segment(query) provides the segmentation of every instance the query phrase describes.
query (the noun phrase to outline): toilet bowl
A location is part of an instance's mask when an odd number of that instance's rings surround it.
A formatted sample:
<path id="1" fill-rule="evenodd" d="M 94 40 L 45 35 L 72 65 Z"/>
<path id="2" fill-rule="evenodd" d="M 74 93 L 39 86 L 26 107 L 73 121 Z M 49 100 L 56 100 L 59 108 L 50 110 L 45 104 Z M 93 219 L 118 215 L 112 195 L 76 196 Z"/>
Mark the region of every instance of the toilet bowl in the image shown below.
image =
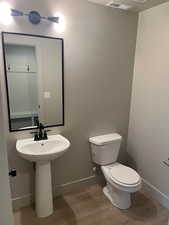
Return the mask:
<path id="1" fill-rule="evenodd" d="M 131 193 L 138 191 L 141 188 L 142 180 L 139 174 L 133 169 L 117 162 L 117 159 L 119 154 L 120 146 L 122 138 L 119 134 L 115 133 L 111 133 L 113 134 L 109 134 L 88 138 L 91 145 L 91 149 L 92 157 L 93 162 L 101 166 L 102 171 L 106 180 L 106 185 L 103 189 L 103 191 L 106 196 L 111 202 L 115 206 L 121 209 L 126 209 L 130 208 L 131 204 Z"/>
<path id="2" fill-rule="evenodd" d="M 107 184 L 103 189 L 103 191 L 106 196 L 111 202 L 113 205 L 121 209 L 126 209 L 130 208 L 131 204 L 131 193 L 137 192 L 137 191 L 141 189 L 142 180 L 138 173 L 134 170 L 130 168 L 119 163 L 113 163 L 113 164 L 105 166 L 101 166 L 102 171 L 105 177 Z"/>

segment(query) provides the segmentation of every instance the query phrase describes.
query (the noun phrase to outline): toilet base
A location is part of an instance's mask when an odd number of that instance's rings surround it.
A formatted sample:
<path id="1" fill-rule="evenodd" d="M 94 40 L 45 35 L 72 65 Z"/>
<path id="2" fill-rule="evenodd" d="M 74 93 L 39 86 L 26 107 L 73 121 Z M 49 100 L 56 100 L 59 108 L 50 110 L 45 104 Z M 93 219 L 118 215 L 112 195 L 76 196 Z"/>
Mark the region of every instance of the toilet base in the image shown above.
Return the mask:
<path id="1" fill-rule="evenodd" d="M 131 204 L 131 194 L 128 192 L 123 191 L 119 190 L 118 189 L 113 187 L 110 184 L 106 184 L 108 185 L 103 188 L 103 192 L 105 195 L 111 202 L 114 206 L 120 209 L 126 209 L 130 208 Z"/>

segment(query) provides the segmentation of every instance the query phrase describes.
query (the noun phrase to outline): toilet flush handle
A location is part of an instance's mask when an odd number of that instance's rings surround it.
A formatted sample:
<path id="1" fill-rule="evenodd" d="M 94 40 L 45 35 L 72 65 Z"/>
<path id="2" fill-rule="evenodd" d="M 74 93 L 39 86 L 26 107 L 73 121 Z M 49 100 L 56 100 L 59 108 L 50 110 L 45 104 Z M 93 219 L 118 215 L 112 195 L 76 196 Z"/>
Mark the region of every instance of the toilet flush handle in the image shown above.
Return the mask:
<path id="1" fill-rule="evenodd" d="M 168 162 L 164 161 L 163 162 L 165 165 L 169 167 L 169 159 L 168 157 Z"/>

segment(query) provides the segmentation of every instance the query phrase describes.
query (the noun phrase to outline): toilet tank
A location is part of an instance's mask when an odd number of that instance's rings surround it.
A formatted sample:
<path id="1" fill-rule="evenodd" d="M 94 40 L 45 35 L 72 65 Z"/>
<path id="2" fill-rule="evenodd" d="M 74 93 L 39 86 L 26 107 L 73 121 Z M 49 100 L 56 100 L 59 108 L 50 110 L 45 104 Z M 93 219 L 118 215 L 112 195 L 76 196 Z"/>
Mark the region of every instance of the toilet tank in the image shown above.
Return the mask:
<path id="1" fill-rule="evenodd" d="M 89 141 L 91 145 L 91 149 L 92 157 L 93 162 L 94 162 L 99 165 L 107 165 L 116 162 L 119 154 L 120 146 L 122 139 L 122 138 L 119 134 L 115 133 L 110 133 L 112 134 L 108 134 L 94 137 L 89 138 Z"/>

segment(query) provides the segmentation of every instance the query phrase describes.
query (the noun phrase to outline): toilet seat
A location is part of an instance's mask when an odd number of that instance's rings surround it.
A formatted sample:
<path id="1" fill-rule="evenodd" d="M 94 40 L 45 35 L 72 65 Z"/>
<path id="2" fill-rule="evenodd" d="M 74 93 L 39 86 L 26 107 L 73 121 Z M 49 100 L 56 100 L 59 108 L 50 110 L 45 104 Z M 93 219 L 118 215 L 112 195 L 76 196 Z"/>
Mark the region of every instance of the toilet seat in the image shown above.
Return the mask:
<path id="1" fill-rule="evenodd" d="M 111 180 L 115 183 L 121 186 L 126 187 L 132 187 L 136 186 L 141 183 L 141 178 L 137 172 L 133 169 L 129 167 L 123 165 L 119 163 L 115 163 L 107 166 L 103 166 L 106 173 L 110 180 Z"/>

